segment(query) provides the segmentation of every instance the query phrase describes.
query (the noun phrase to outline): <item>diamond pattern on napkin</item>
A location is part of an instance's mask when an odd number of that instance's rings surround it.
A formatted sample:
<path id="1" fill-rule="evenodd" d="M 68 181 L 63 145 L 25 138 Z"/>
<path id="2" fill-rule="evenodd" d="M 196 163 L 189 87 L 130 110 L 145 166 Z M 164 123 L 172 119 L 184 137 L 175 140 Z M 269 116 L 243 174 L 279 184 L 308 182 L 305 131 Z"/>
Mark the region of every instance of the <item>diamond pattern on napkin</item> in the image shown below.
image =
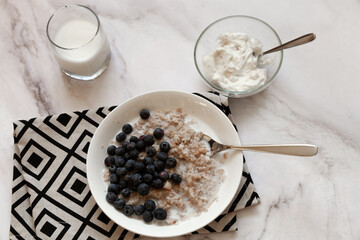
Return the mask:
<path id="1" fill-rule="evenodd" d="M 112 222 L 100 209 L 92 197 L 86 180 L 86 155 L 93 134 L 100 123 L 115 107 L 107 108 L 103 107 L 95 110 L 87 110 L 80 112 L 68 113 L 42 118 L 34 118 L 27 121 L 22 120 L 14 123 L 14 167 L 12 197 L 12 213 L 10 231 L 10 239 L 132 239 L 140 237 L 139 235 L 128 231 Z M 253 183 L 244 158 L 244 167 L 238 193 L 226 211 L 207 226 L 192 233 L 194 234 L 229 231 L 235 231 L 236 210 L 259 203 L 259 197 Z M 230 109 L 227 102 L 227 98 L 223 97 L 217 93 L 210 92 L 197 95 L 205 98 L 217 106 L 232 120 Z"/>

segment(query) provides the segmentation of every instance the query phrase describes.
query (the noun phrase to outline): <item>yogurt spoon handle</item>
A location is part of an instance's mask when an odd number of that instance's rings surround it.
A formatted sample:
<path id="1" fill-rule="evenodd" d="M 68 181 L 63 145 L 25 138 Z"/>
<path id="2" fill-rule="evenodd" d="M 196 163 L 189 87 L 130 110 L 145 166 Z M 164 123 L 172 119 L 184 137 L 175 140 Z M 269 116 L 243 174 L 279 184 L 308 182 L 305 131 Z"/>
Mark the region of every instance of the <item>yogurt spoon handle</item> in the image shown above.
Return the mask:
<path id="1" fill-rule="evenodd" d="M 280 45 L 276 47 L 266 51 L 261 54 L 263 55 L 268 54 L 273 52 L 280 51 L 280 50 L 290 48 L 304 44 L 305 44 L 312 41 L 316 38 L 316 35 L 314 33 L 310 33 L 305 35 L 304 35 L 295 39 Z"/>

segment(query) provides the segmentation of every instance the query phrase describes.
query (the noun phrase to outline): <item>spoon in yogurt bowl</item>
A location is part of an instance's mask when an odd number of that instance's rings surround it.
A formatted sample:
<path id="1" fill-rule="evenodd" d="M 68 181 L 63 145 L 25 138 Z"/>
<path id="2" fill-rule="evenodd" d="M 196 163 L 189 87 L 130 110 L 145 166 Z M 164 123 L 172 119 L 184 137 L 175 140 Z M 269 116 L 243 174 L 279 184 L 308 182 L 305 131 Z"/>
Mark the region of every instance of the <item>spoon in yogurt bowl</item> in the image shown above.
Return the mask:
<path id="1" fill-rule="evenodd" d="M 318 151 L 318 147 L 314 145 L 310 144 L 292 144 L 260 145 L 247 145 L 237 146 L 221 144 L 214 140 L 209 136 L 203 133 L 202 139 L 206 141 L 210 145 L 211 155 L 227 149 L 233 149 L 249 151 L 254 151 L 265 152 L 269 153 L 280 154 L 296 156 L 302 156 L 307 157 L 316 155 Z"/>
<path id="2" fill-rule="evenodd" d="M 262 54 L 258 54 L 254 52 L 253 51 L 253 55 L 258 57 L 259 58 L 267 54 L 271 53 L 285 49 L 294 47 L 308 43 L 316 39 L 316 35 L 313 33 L 309 33 L 292 40 L 273 48 L 261 53 Z"/>

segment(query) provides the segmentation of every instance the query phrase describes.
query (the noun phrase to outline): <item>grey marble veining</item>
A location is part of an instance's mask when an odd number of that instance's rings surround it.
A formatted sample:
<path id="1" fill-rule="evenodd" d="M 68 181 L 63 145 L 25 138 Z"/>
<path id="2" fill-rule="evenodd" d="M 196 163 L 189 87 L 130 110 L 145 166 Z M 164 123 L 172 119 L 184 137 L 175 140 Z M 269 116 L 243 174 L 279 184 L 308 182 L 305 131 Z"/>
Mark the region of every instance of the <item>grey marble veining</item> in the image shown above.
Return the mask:
<path id="1" fill-rule="evenodd" d="M 360 110 L 359 92 L 360 32 L 359 1 L 353 0 L 342 2 L 334 0 L 326 1 L 264 1 L 214 1 L 133 1 L 129 0 L 121 1 L 20 1 L 0 0 L 0 21 L 2 28 L 0 34 L 0 120 L 3 124 L 0 141 L 0 200 L 1 212 L 5 214 L 0 221 L 0 239 L 8 239 L 10 216 L 12 166 L 12 121 L 51 114 L 119 104 L 130 97 L 149 91 L 168 89 L 192 92 L 208 90 L 195 69 L 193 58 L 193 48 L 198 35 L 208 24 L 221 17 L 237 14 L 251 15 L 265 20 L 276 29 L 284 42 L 307 32 L 316 32 L 317 38 L 313 43 L 297 48 L 286 50 L 283 65 L 276 79 L 266 91 L 245 99 L 230 99 L 230 105 L 243 143 L 285 143 L 310 142 L 319 145 L 319 154 L 312 158 L 305 158 L 246 152 L 247 162 L 261 199 L 261 205 L 239 211 L 237 224 L 239 229 L 236 233 L 227 233 L 180 237 L 176 239 L 360 239 L 360 208 L 358 203 L 360 180 Z M 90 82 L 81 82 L 67 78 L 61 72 L 50 50 L 45 31 L 47 20 L 57 8 L 70 3 L 86 4 L 98 13 L 111 46 L 112 56 L 108 69 L 97 80 Z"/>

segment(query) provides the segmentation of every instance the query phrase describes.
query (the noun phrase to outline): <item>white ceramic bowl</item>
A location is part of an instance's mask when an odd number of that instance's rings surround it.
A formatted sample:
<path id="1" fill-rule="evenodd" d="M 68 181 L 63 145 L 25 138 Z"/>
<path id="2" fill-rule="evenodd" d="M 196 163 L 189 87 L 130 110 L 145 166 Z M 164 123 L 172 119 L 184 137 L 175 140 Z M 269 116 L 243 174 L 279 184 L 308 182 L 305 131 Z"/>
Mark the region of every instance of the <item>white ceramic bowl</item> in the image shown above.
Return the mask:
<path id="1" fill-rule="evenodd" d="M 169 110 L 181 107 L 189 117 L 197 122 L 195 130 L 202 131 L 216 139 L 227 143 L 240 144 L 238 135 L 229 119 L 214 105 L 208 101 L 195 95 L 187 93 L 175 91 L 161 91 L 147 93 L 130 99 L 117 107 L 106 117 L 97 129 L 92 139 L 89 149 L 87 160 L 87 176 L 91 192 L 95 200 L 104 213 L 116 223 L 126 229 L 144 236 L 157 237 L 172 237 L 190 233 L 204 226 L 212 221 L 224 211 L 234 197 L 238 188 L 241 177 L 243 165 L 242 155 L 241 151 L 231 151 L 224 165 L 226 174 L 224 182 L 220 186 L 218 194 L 218 200 L 212 203 L 208 211 L 173 225 L 165 225 L 147 224 L 140 219 L 133 217 L 128 217 L 114 208 L 113 205 L 108 203 L 105 198 L 107 191 L 107 184 L 103 179 L 104 160 L 107 155 L 106 152 L 107 147 L 116 134 L 121 131 L 121 126 L 125 123 L 132 123 L 139 119 L 139 111 L 143 108 L 147 108 L 151 111 L 160 110 Z"/>

